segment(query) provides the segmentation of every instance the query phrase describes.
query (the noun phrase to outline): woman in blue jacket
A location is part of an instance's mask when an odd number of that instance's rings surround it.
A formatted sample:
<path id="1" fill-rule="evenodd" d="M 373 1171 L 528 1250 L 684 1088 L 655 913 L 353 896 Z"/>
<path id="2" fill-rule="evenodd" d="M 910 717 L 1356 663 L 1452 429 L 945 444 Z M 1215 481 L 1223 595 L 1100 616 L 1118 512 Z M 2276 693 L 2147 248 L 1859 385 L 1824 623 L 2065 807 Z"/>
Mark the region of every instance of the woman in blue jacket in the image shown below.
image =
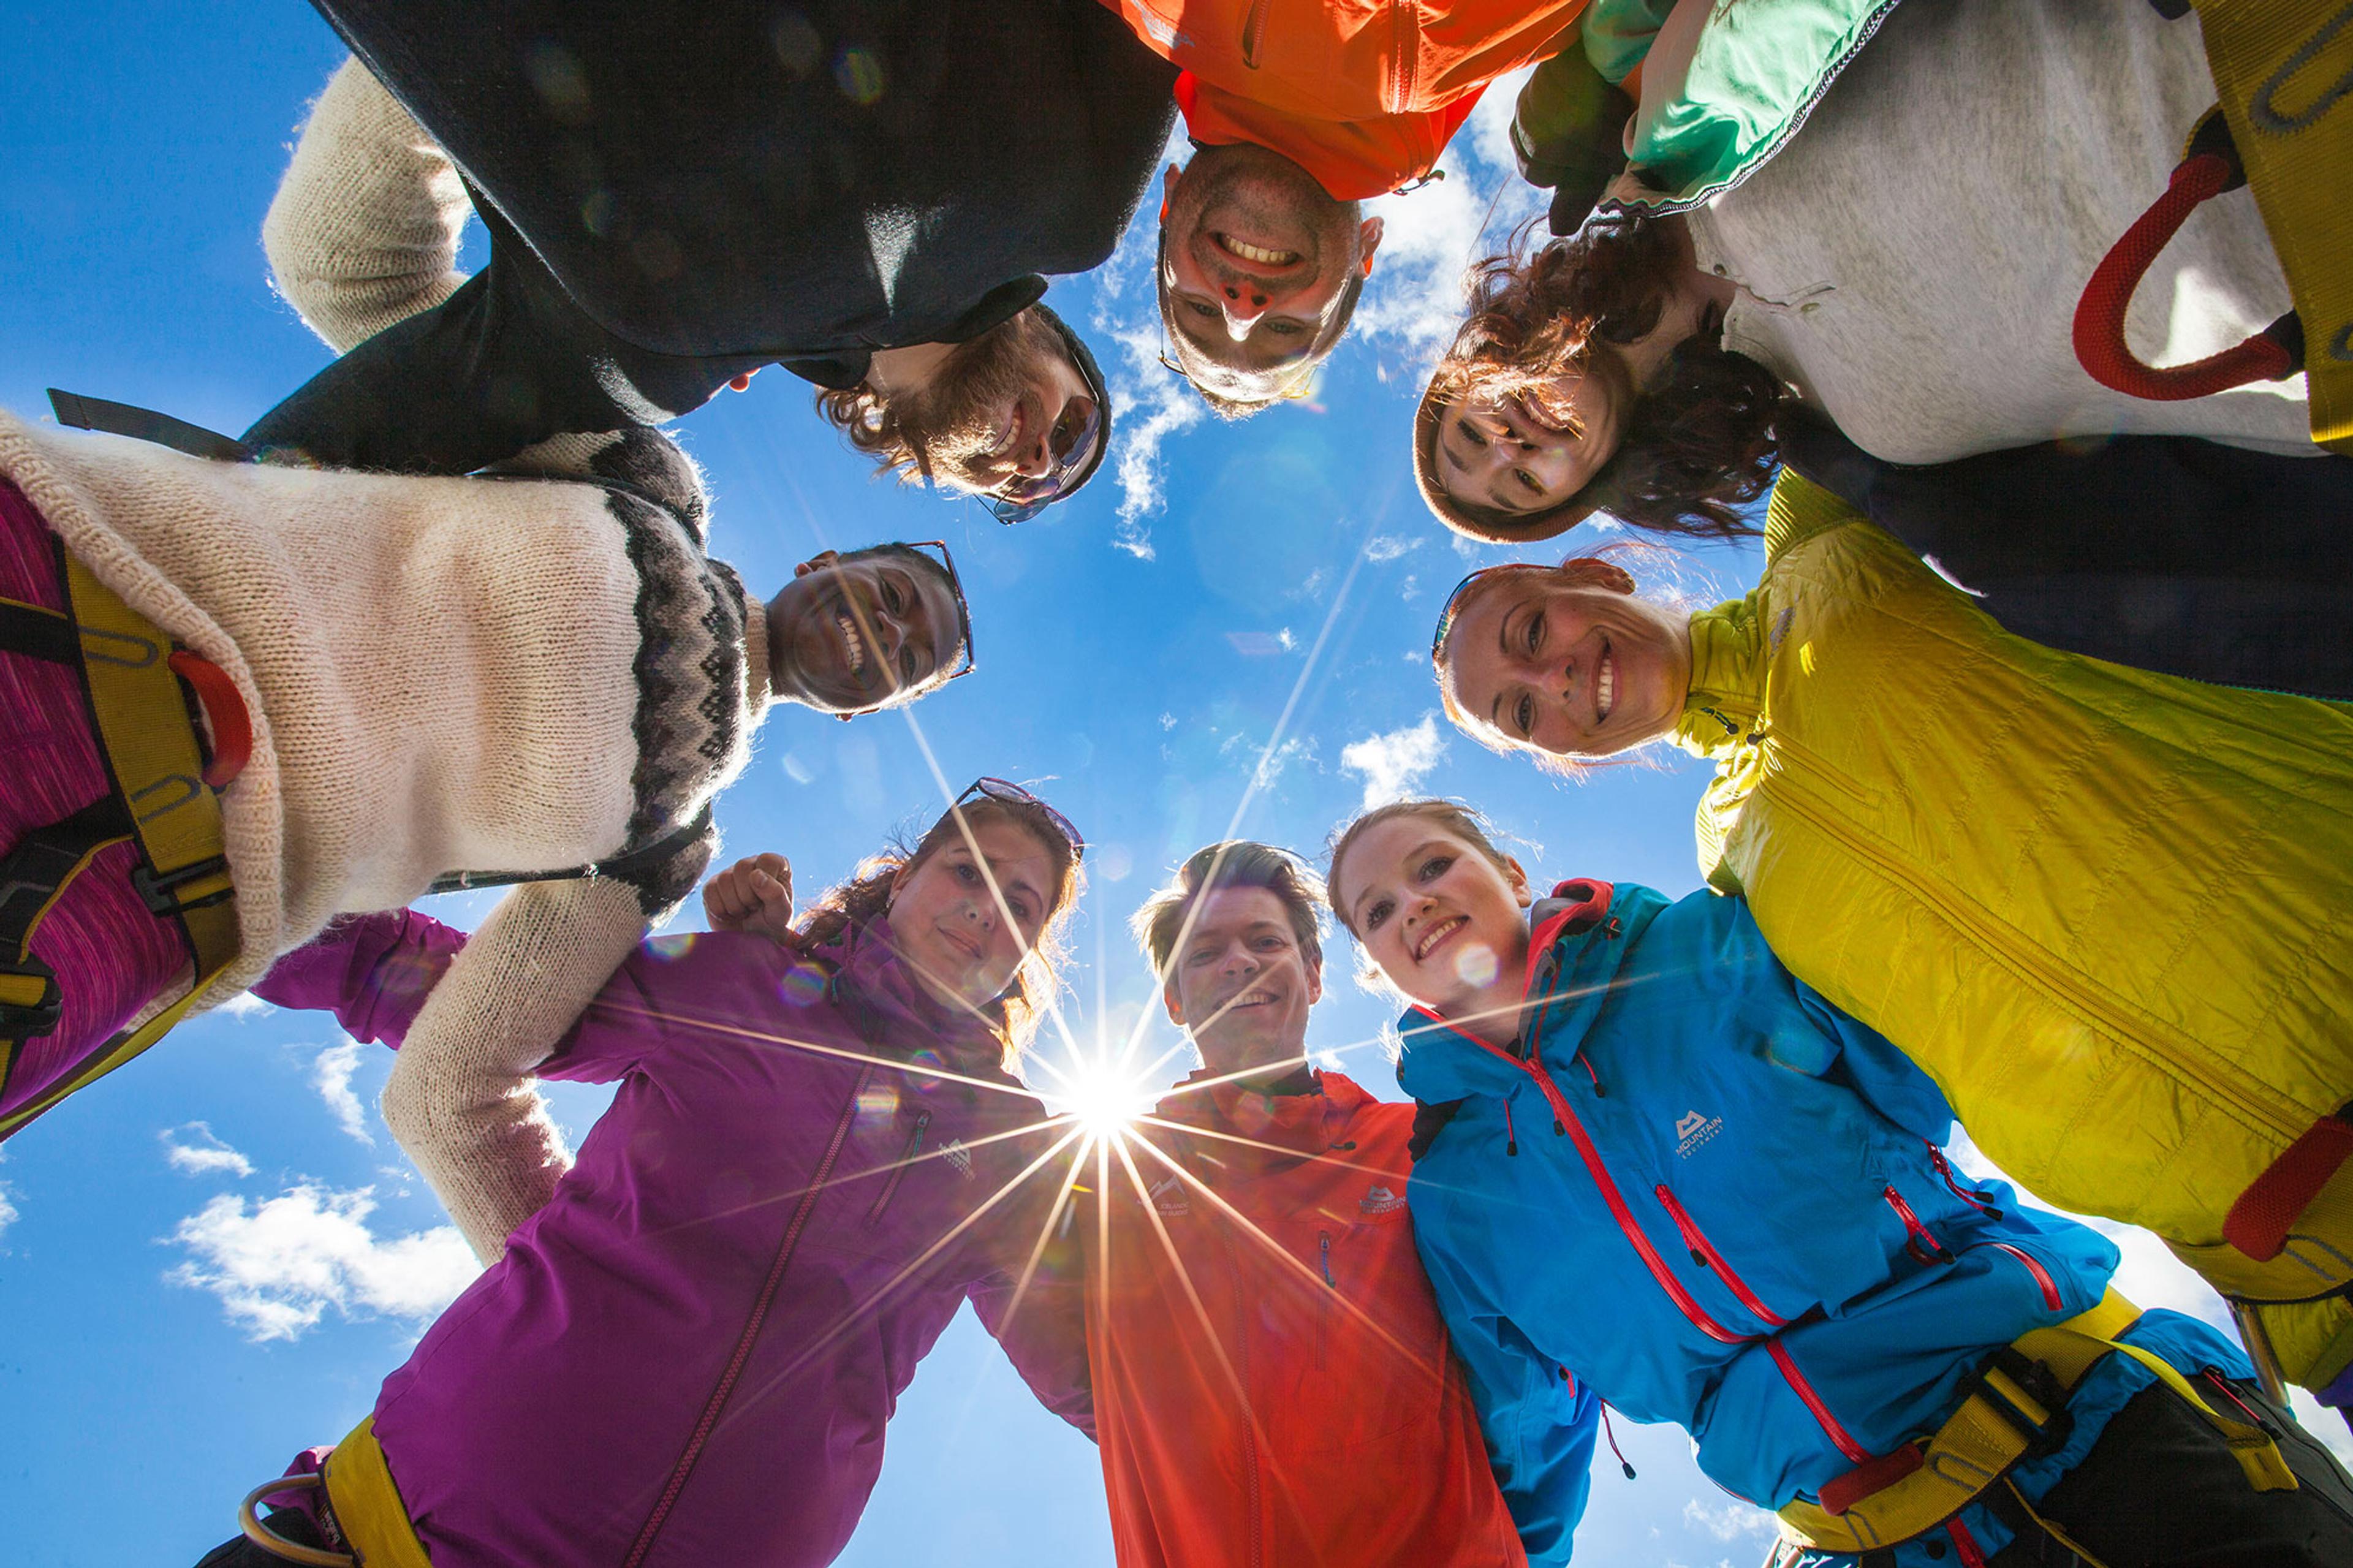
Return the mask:
<path id="1" fill-rule="evenodd" d="M 1409 1200 L 1423 1258 L 1479 1403 L 1493 1463 L 1534 1564 L 1566 1563 L 1582 1507 L 1599 1405 L 1690 1431 L 1702 1469 L 1736 1496 L 1782 1513 L 1789 1562 L 2006 1568 L 2012 1563 L 2353 1562 L 2353 1482 L 2255 1386 L 2237 1348 L 2202 1322 L 2166 1310 L 2140 1313 L 2108 1289 L 2118 1251 L 2086 1226 L 2021 1206 L 2006 1184 L 1962 1180 L 1941 1153 L 1952 1112 L 1932 1082 L 1876 1033 L 1831 1007 L 1776 962 L 1742 900 L 1701 893 L 1672 903 L 1648 888 L 1574 880 L 1541 902 L 1467 810 L 1444 801 L 1412 801 L 1366 814 L 1335 841 L 1329 884 L 1335 910 L 1389 984 L 1417 1005 L 1403 1018 L 1399 1081 L 1420 1104 Z"/>

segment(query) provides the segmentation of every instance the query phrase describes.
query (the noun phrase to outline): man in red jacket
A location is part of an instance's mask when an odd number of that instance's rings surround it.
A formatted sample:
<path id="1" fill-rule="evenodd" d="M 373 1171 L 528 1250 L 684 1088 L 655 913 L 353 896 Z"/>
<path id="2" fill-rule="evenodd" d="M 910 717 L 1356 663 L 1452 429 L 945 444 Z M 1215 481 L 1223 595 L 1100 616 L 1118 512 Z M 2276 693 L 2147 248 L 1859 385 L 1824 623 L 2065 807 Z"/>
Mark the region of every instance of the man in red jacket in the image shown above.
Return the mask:
<path id="1" fill-rule="evenodd" d="M 1213 1568 L 1315 1563 L 1422 1568 L 1524 1563 L 1517 1535 L 1491 1472 L 1474 1410 L 1417 1255 L 1405 1197 L 1413 1105 L 1376 1100 L 1337 1071 L 1310 1068 L 1303 1045 L 1311 1008 L 1322 992 L 1315 877 L 1294 855 L 1246 841 L 1203 848 L 1136 915 L 1134 926 L 1164 981 L 1166 1007 L 1198 1048 L 1204 1062 L 1084 1178 L 1103 1208 L 1084 1214 L 1086 1358 L 1120 1568 Z"/>
<path id="2" fill-rule="evenodd" d="M 1375 19 L 1361 3 L 1315 0 L 1103 0 L 1145 45 L 1182 68 L 1174 92 L 1197 152 L 1189 163 L 1166 171 L 1157 282 L 1160 309 L 1176 362 L 1213 406 L 1231 417 L 1254 412 L 1299 391 L 1345 331 L 1381 236 L 1381 220 L 1362 216 L 1359 203 L 1428 175 L 1490 80 L 1567 47 L 1588 0 L 1392 0 Z"/>

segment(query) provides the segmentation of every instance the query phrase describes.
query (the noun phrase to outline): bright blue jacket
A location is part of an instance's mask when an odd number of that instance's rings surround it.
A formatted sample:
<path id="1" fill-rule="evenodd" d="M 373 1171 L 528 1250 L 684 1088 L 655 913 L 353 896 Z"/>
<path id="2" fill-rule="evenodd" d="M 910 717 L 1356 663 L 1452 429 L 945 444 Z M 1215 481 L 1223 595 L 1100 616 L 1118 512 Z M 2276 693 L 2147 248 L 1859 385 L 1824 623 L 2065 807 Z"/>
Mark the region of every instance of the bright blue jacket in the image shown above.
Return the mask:
<path id="1" fill-rule="evenodd" d="M 1936 1087 L 1885 1040 L 1794 979 L 1774 958 L 1743 900 L 1702 892 L 1674 903 L 1639 885 L 1572 882 L 1534 911 L 1524 1061 L 1419 1009 L 1404 1018 L 1399 1081 L 1426 1108 L 1409 1194 L 1419 1247 L 1478 1402 L 1494 1467 L 1533 1563 L 1564 1563 L 1582 1512 L 1599 1400 L 1639 1421 L 1675 1423 L 1692 1434 L 1701 1468 L 1735 1495 L 1772 1509 L 1937 1427 L 1961 1400 L 1963 1382 L 1991 1350 L 2097 1303 L 2119 1259 L 2114 1245 L 2086 1226 L 2021 1206 L 2005 1184 L 1966 1181 L 1944 1159 L 1952 1114 Z M 2070 1440 L 2012 1475 L 2031 1500 L 2086 1454 L 2111 1414 L 2154 1378 L 2128 1357 L 2108 1356 L 2077 1387 Z M 2232 1345 L 2194 1319 L 2152 1310 L 2125 1336 L 2189 1372 L 2209 1364 L 2249 1375 Z M 1960 1521 L 1988 1554 L 2011 1535 L 1986 1509 L 1971 1508 Z M 1906 1566 L 1934 1562 L 1917 1542 L 1898 1552 Z"/>

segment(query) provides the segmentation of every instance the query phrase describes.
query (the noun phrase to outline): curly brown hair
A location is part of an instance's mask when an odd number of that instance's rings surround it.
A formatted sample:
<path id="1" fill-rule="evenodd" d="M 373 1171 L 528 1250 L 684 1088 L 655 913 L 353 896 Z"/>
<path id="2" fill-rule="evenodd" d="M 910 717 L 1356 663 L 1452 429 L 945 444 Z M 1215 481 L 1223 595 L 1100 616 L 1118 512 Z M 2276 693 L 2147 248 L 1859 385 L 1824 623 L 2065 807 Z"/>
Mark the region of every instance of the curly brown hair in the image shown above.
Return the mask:
<path id="1" fill-rule="evenodd" d="M 964 831 L 999 819 L 1024 829 L 1046 849 L 1056 888 L 1034 945 L 1006 992 L 982 1008 L 1003 1044 L 1005 1068 L 1013 1071 L 1041 1024 L 1060 981 L 1068 917 L 1082 885 L 1082 869 L 1071 841 L 1039 805 L 993 796 L 967 801 L 942 815 L 910 846 L 902 837 L 859 864 L 849 879 L 827 890 L 796 922 L 800 946 L 809 950 L 838 942 L 852 927 L 863 928 L 886 914 L 899 879 L 938 850 L 962 838 Z"/>
<path id="2" fill-rule="evenodd" d="M 1680 344 L 1653 384 L 1636 392 L 1622 354 L 1658 327 L 1677 270 L 1686 263 L 1682 237 L 1664 221 L 1640 213 L 1593 218 L 1574 236 L 1530 249 L 1533 222 L 1517 232 L 1507 250 L 1477 263 L 1469 279 L 1470 311 L 1425 392 L 1416 420 L 1415 471 L 1425 500 L 1450 528 L 1491 542 L 1523 542 L 1557 536 L 1597 510 L 1653 533 L 1734 540 L 1757 531 L 1736 510 L 1764 493 L 1778 460 L 1778 424 L 1793 407 L 1794 396 L 1767 368 L 1698 334 Z M 1620 446 L 1573 500 L 1543 512 L 1515 513 L 1461 501 L 1445 491 L 1435 471 L 1440 415 L 1468 396 L 1531 402 L 1541 417 L 1546 391 L 1559 377 L 1597 374 L 1611 383 L 1611 395 L 1630 399 Z"/>

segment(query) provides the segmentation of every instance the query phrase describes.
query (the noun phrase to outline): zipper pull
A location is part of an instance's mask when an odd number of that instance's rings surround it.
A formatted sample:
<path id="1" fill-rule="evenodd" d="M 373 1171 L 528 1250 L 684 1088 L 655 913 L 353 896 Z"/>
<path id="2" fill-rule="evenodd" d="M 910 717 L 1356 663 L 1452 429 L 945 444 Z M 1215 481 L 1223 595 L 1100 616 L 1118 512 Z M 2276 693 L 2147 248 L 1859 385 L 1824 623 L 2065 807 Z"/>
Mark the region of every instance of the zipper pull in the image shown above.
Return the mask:
<path id="1" fill-rule="evenodd" d="M 1331 1268 L 1331 1238 L 1328 1231 L 1319 1231 L 1319 1246 L 1323 1273 L 1327 1287 L 1337 1288 Z"/>

